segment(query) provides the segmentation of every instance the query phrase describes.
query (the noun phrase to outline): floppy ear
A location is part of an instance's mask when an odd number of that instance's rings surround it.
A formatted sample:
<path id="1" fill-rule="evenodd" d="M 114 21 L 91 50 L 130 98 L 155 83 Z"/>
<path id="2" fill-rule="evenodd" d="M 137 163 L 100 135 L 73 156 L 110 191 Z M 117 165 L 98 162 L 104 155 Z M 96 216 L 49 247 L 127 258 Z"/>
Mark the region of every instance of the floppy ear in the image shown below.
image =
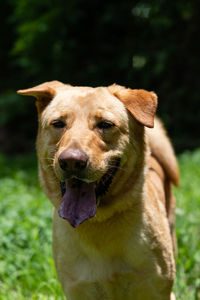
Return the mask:
<path id="1" fill-rule="evenodd" d="M 156 112 L 157 104 L 157 95 L 153 92 L 149 92 L 145 90 L 136 90 L 128 89 L 124 87 L 115 84 L 108 87 L 109 91 L 120 100 L 131 114 L 137 121 L 145 126 L 152 128 L 154 127 L 154 117 Z"/>
<path id="2" fill-rule="evenodd" d="M 20 90 L 17 91 L 18 94 L 28 96 L 32 96 L 36 98 L 37 99 L 36 104 L 37 108 L 39 113 L 41 113 L 43 110 L 48 104 L 55 96 L 57 91 L 62 88 L 66 87 L 66 85 L 58 81 L 49 81 L 51 82 L 46 82 L 44 83 L 28 89 Z"/>

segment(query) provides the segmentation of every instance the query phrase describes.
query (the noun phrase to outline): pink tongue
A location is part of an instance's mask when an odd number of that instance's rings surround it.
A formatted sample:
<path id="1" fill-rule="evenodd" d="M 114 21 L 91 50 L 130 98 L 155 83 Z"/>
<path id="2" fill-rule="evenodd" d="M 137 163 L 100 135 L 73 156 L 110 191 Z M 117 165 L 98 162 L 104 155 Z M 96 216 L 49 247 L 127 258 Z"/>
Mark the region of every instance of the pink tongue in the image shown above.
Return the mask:
<path id="1" fill-rule="evenodd" d="M 96 214 L 96 199 L 94 183 L 88 183 L 90 184 L 77 180 L 69 180 L 66 187 L 66 191 L 64 195 L 58 212 L 60 217 L 68 220 L 70 224 L 74 227 L 76 227 L 82 223 L 84 221 L 92 217 Z"/>

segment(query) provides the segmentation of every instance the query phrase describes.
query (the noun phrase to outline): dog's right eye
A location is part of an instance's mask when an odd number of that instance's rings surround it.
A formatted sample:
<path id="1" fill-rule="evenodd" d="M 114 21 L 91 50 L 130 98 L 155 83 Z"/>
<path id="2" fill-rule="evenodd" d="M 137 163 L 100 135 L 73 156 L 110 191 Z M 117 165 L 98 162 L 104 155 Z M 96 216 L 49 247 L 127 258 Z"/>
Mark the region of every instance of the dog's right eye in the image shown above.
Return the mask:
<path id="1" fill-rule="evenodd" d="M 60 120 L 55 120 L 57 121 L 53 121 L 51 124 L 53 127 L 58 128 L 64 128 L 66 124 L 62 121 Z"/>
<path id="2" fill-rule="evenodd" d="M 100 122 L 97 124 L 97 127 L 100 129 L 107 129 L 111 128 L 115 126 L 112 122 L 104 120 Z"/>

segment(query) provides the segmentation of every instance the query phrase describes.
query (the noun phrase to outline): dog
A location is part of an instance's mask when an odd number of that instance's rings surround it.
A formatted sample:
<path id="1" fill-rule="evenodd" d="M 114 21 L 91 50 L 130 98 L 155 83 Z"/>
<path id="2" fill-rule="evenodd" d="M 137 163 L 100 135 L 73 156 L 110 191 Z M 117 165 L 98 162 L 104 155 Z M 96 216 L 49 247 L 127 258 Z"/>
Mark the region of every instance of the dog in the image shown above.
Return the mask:
<path id="1" fill-rule="evenodd" d="M 144 90 L 130 89 L 116 84 L 106 87 L 76 87 L 56 81 L 52 81 L 24 90 L 19 90 L 17 94 L 33 96 L 37 99 L 36 104 L 38 112 L 39 125 L 37 140 L 37 153 L 39 165 L 39 175 L 41 184 L 47 196 L 53 204 L 53 254 L 58 276 L 65 294 L 68 300 L 168 300 L 175 299 L 172 289 L 175 276 L 175 268 L 174 253 L 175 248 L 174 221 L 175 198 L 172 193 L 172 184 L 178 186 L 179 180 L 178 166 L 173 149 L 161 122 L 155 116 L 157 105 L 157 97 L 155 93 Z"/>

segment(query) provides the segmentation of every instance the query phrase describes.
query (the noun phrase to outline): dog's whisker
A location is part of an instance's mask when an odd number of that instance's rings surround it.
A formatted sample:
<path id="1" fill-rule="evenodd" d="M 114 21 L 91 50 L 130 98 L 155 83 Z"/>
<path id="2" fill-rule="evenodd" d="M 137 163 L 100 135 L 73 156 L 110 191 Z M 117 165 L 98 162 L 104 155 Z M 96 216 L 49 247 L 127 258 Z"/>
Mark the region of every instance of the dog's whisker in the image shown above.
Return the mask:
<path id="1" fill-rule="evenodd" d="M 41 160 L 43 160 L 54 161 L 54 158 L 41 158 Z"/>
<path id="2" fill-rule="evenodd" d="M 49 168 L 53 169 L 54 165 L 55 164 L 49 164 L 45 167 L 48 168 Z"/>

